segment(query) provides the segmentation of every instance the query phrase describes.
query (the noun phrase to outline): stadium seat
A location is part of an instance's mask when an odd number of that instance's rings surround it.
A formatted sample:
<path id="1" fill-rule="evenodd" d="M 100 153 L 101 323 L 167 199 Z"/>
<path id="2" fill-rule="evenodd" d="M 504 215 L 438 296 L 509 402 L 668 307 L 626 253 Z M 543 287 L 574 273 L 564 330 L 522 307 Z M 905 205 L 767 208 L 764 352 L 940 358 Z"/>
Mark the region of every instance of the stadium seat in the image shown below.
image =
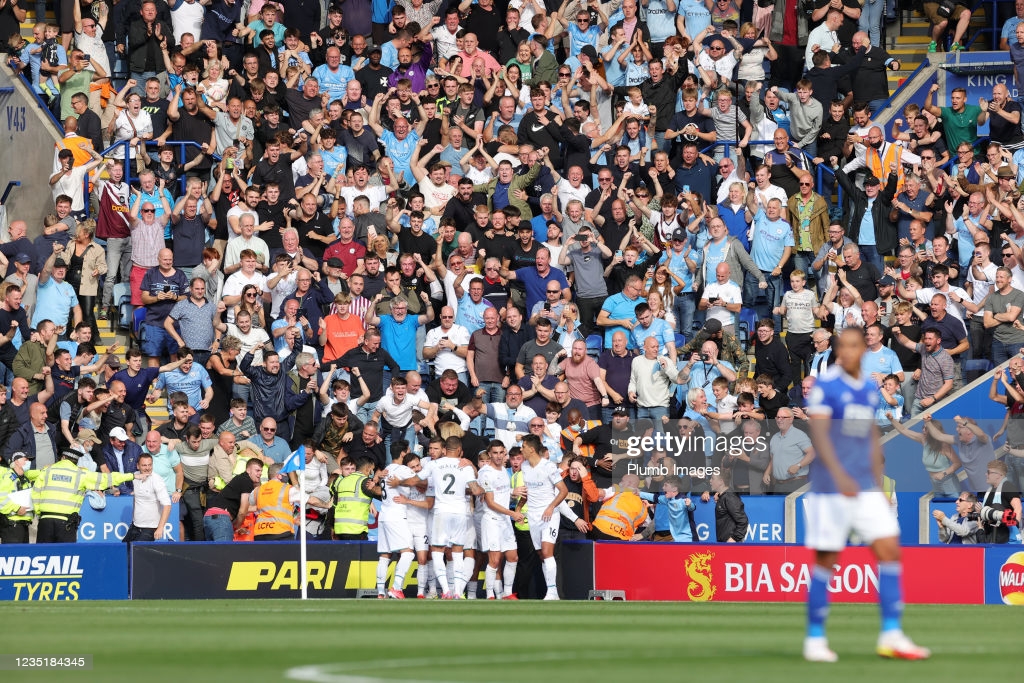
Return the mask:
<path id="1" fill-rule="evenodd" d="M 129 283 L 118 283 L 114 285 L 112 295 L 112 301 L 117 311 L 117 316 L 109 321 L 113 332 L 117 333 L 122 332 L 130 332 L 132 327 L 132 309 L 130 301 L 131 295 Z"/>
<path id="2" fill-rule="evenodd" d="M 963 361 L 962 369 L 963 373 L 963 380 L 965 384 L 969 384 L 990 371 L 993 367 L 991 362 L 987 359 L 974 359 Z"/>
<path id="3" fill-rule="evenodd" d="M 587 354 L 592 357 L 597 358 L 601 353 L 603 349 L 603 339 L 601 335 L 593 334 L 586 337 Z"/>
<path id="4" fill-rule="evenodd" d="M 675 333 L 675 346 L 678 354 L 682 349 L 686 345 L 687 339 L 685 335 L 680 333 Z"/>
<path id="5" fill-rule="evenodd" d="M 739 315 L 739 321 L 736 328 L 737 333 L 737 337 L 744 348 L 748 348 L 753 330 L 755 329 L 757 320 L 755 311 L 750 308 L 741 308 Z"/>
<path id="6" fill-rule="evenodd" d="M 145 328 L 143 324 L 147 310 L 145 306 L 140 306 L 133 311 L 132 318 L 132 324 L 130 329 L 129 342 L 129 347 L 133 343 L 141 348 L 144 338 L 144 332 Z"/>

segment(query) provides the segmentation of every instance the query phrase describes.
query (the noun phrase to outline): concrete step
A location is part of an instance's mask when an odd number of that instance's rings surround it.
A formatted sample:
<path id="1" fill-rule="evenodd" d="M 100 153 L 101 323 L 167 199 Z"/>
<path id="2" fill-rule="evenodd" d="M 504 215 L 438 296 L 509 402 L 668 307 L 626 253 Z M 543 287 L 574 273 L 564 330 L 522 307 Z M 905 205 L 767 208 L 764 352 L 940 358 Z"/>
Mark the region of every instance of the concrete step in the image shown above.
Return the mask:
<path id="1" fill-rule="evenodd" d="M 116 343 L 120 346 L 118 357 L 124 364 L 124 355 L 127 345 L 127 339 L 123 333 L 117 334 L 111 329 L 109 321 L 98 321 L 100 329 L 100 338 L 97 342 L 97 352 L 102 355 L 112 345 Z M 169 416 L 165 399 L 161 397 L 155 405 L 147 405 L 146 413 L 155 426 L 168 420 Z"/>

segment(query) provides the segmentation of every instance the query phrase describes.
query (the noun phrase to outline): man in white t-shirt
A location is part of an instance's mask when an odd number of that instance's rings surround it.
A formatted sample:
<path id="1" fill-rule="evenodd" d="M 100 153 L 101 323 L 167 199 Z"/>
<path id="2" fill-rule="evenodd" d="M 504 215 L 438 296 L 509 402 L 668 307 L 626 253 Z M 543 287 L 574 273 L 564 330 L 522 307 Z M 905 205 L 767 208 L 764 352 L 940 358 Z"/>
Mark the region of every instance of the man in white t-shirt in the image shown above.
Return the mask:
<path id="1" fill-rule="evenodd" d="M 391 398 L 382 398 L 375 407 L 371 420 L 380 424 L 380 430 L 385 441 L 385 448 L 389 448 L 392 442 L 406 438 L 406 430 L 411 427 L 412 415 L 413 410 L 418 408 L 429 413 L 433 405 L 427 401 L 418 400 L 407 393 L 408 382 L 404 376 L 392 377 L 390 385 L 391 393 Z"/>
<path id="2" fill-rule="evenodd" d="M 455 371 L 459 376 L 459 380 L 468 385 L 469 381 L 467 364 L 466 359 L 470 337 L 469 331 L 461 325 L 454 324 L 455 310 L 450 306 L 444 306 L 441 311 L 440 316 L 441 325 L 427 332 L 423 352 L 424 359 L 434 361 L 435 374 L 439 375 L 444 371 L 450 369 Z"/>
<path id="3" fill-rule="evenodd" d="M 369 185 L 369 167 L 360 164 L 353 172 L 353 184 L 342 187 L 340 195 L 346 199 L 346 212 L 349 218 L 354 218 L 353 206 L 355 198 L 362 195 L 369 199 L 371 210 L 380 208 L 387 200 L 387 193 L 385 187 L 380 185 L 374 186 Z"/>
<path id="4" fill-rule="evenodd" d="M 266 300 L 269 296 L 266 278 L 263 274 L 257 271 L 257 256 L 252 250 L 244 250 L 240 256 L 240 269 L 229 277 L 225 282 L 222 294 L 222 299 L 227 309 L 227 322 L 234 323 L 234 306 L 241 302 L 243 289 L 250 284 L 256 287 L 257 295 L 257 303 L 261 298 Z"/>
<path id="5" fill-rule="evenodd" d="M 542 454 L 543 447 L 540 438 L 533 434 L 528 434 L 522 440 L 522 452 L 525 459 L 522 464 L 523 484 L 526 488 L 527 518 L 534 547 L 542 557 L 542 568 L 547 588 L 544 600 L 558 600 L 557 583 L 557 564 L 553 555 L 559 527 L 558 509 L 568 492 L 557 466 Z"/>
<path id="6" fill-rule="evenodd" d="M 132 522 L 124 539 L 126 543 L 160 540 L 164 537 L 171 508 L 171 503 L 166 484 L 162 478 L 153 472 L 153 457 L 145 452 L 138 457 L 137 466 L 141 479 L 134 483 L 133 492 L 133 509 Z"/>
<path id="7" fill-rule="evenodd" d="M 735 316 L 742 307 L 742 292 L 737 284 L 730 279 L 731 270 L 728 263 L 722 262 L 715 267 L 716 281 L 706 286 L 698 306 L 699 310 L 707 311 L 707 320 L 717 320 L 725 331 L 731 334 L 735 334 Z"/>

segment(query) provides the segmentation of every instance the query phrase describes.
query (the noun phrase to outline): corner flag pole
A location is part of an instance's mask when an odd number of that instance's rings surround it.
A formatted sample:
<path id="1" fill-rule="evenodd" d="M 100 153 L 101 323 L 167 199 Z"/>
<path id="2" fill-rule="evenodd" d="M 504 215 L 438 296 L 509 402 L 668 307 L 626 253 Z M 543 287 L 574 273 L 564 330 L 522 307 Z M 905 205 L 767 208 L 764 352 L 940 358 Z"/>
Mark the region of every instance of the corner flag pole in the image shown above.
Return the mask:
<path id="1" fill-rule="evenodd" d="M 304 472 L 301 472 L 299 477 L 300 483 L 300 512 L 299 523 L 300 533 L 300 568 L 299 566 L 301 581 L 301 599 L 306 601 L 308 584 L 307 577 L 307 558 L 306 535 L 306 502 L 305 479 Z"/>

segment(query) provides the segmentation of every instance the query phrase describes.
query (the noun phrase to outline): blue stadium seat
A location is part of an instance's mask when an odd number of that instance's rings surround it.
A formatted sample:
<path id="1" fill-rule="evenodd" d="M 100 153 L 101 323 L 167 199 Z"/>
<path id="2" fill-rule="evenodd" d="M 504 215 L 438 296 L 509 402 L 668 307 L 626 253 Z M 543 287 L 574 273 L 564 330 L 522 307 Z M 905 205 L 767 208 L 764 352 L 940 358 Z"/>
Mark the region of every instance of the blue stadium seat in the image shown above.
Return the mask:
<path id="1" fill-rule="evenodd" d="M 117 317 L 110 320 L 112 331 L 116 333 L 121 331 L 130 332 L 132 327 L 132 309 L 130 301 L 131 293 L 129 283 L 118 283 L 114 285 L 112 293 L 112 301 L 117 313 Z"/>
<path id="2" fill-rule="evenodd" d="M 756 313 L 753 309 L 744 307 L 740 309 L 739 320 L 736 330 L 738 339 L 744 348 L 748 347 L 752 334 L 755 329 L 757 320 Z"/>
<path id="3" fill-rule="evenodd" d="M 686 345 L 687 339 L 685 335 L 680 333 L 675 333 L 675 346 L 678 354 L 682 349 Z"/>
<path id="4" fill-rule="evenodd" d="M 603 339 L 601 335 L 593 334 L 586 337 L 587 355 L 597 358 L 601 353 L 603 349 Z"/>
<path id="5" fill-rule="evenodd" d="M 143 324 L 147 310 L 145 306 L 140 306 L 133 311 L 132 318 L 132 323 L 129 338 L 129 345 L 133 339 L 135 343 L 140 348 L 144 340 L 144 332 L 145 328 Z"/>
<path id="6" fill-rule="evenodd" d="M 993 367 L 992 362 L 987 359 L 973 359 L 963 361 L 962 369 L 964 385 L 974 381 L 983 375 L 991 371 Z"/>

